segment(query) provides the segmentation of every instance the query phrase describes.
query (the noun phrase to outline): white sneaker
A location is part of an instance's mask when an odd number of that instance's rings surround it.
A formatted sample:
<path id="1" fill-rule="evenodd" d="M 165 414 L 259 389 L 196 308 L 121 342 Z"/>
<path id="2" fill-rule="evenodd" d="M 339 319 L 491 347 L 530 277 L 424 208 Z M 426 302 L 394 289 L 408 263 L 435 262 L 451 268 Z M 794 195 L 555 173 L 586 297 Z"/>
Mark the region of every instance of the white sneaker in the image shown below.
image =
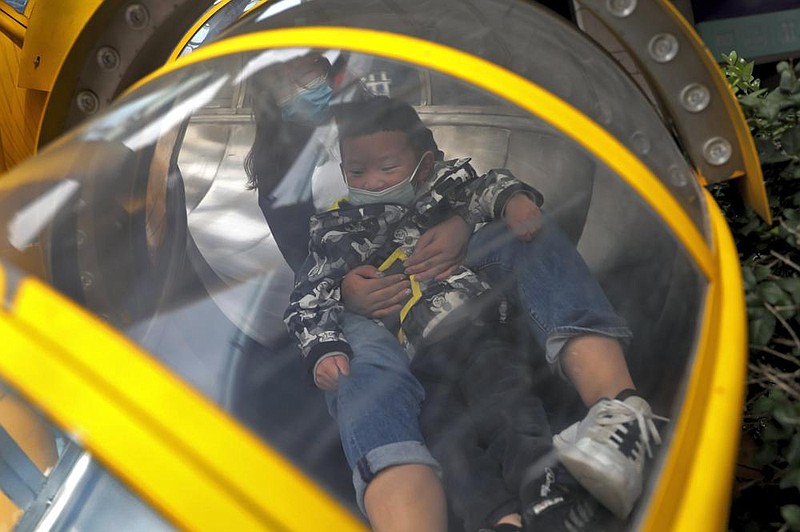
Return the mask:
<path id="1" fill-rule="evenodd" d="M 651 440 L 657 444 L 662 442 L 653 419 L 668 421 L 667 418 L 653 415 L 649 404 L 639 396 L 631 396 L 623 401 L 604 399 L 594 405 L 583 420 L 570 426 L 553 438 L 555 448 L 563 465 L 587 491 L 619 518 L 626 519 L 642 491 L 645 456 L 652 458 Z"/>

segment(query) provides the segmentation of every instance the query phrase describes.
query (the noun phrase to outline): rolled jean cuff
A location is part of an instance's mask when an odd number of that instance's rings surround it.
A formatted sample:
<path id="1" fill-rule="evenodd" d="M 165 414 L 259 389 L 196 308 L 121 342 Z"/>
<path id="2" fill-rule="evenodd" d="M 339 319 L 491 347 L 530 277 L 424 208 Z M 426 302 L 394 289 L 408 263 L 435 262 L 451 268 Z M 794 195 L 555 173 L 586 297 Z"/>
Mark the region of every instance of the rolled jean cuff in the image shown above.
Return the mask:
<path id="1" fill-rule="evenodd" d="M 379 472 L 393 466 L 411 464 L 427 465 L 433 469 L 437 475 L 441 476 L 441 469 L 439 464 L 433 457 L 423 443 L 412 440 L 387 444 L 373 449 L 357 462 L 353 470 L 353 482 L 355 489 L 358 506 L 365 515 L 364 496 L 367 486 Z"/>
<path id="2" fill-rule="evenodd" d="M 588 335 L 598 335 L 619 339 L 623 345 L 626 345 L 632 337 L 632 333 L 630 329 L 626 327 L 589 328 L 568 327 L 558 329 L 548 336 L 545 347 L 545 354 L 547 362 L 551 369 L 566 379 L 560 364 L 560 356 L 565 346 L 571 339 Z"/>

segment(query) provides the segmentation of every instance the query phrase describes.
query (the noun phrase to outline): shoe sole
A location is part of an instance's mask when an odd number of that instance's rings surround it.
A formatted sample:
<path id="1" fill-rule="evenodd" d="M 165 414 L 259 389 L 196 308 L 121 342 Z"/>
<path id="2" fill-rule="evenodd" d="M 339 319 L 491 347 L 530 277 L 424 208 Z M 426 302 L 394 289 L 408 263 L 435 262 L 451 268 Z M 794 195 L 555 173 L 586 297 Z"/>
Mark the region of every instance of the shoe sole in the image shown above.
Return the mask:
<path id="1" fill-rule="evenodd" d="M 578 482 L 584 488 L 604 506 L 620 519 L 626 519 L 630 513 L 635 502 L 641 493 L 641 488 L 626 486 L 630 481 L 625 478 L 614 479 L 609 473 L 612 468 L 598 460 L 596 456 L 602 456 L 602 449 L 592 441 L 575 443 L 568 443 L 554 438 L 554 443 L 562 464 Z M 630 503 L 626 503 L 622 496 L 625 491 L 633 491 L 635 495 Z"/>

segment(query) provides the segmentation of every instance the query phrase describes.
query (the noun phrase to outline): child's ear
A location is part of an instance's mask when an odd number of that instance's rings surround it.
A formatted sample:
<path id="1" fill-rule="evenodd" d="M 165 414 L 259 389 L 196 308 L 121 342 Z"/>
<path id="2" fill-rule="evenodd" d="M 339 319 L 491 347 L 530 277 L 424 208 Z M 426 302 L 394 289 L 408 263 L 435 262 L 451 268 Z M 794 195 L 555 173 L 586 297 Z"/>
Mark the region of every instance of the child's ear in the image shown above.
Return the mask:
<path id="1" fill-rule="evenodd" d="M 414 180 L 421 183 L 429 179 L 433 170 L 435 159 L 435 154 L 431 151 L 426 151 L 423 155 L 420 162 L 419 168 L 417 172 L 417 178 Z"/>

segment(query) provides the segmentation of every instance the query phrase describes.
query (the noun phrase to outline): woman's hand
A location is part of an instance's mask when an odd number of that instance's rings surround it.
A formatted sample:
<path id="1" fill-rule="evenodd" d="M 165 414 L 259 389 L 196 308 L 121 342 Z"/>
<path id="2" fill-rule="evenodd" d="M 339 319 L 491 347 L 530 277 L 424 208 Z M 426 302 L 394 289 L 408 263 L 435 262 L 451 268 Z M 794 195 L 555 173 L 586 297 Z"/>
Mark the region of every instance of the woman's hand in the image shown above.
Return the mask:
<path id="1" fill-rule="evenodd" d="M 542 219 L 542 213 L 538 206 L 525 194 L 520 194 L 513 195 L 508 201 L 504 210 L 504 220 L 508 228 L 521 240 L 528 241 L 532 240 L 541 228 Z"/>
<path id="2" fill-rule="evenodd" d="M 324 359 L 317 365 L 314 376 L 315 384 L 320 388 L 324 390 L 334 390 L 338 385 L 338 381 L 339 375 L 349 375 L 349 361 L 346 355 L 341 354 L 337 354 Z"/>
<path id="3" fill-rule="evenodd" d="M 405 273 L 409 275 L 415 274 L 419 280 L 425 280 L 433 278 L 440 280 L 447 278 L 461 262 L 465 254 L 472 231 L 472 227 L 465 222 L 460 216 L 454 216 L 426 231 L 417 242 L 414 253 L 405 263 Z"/>
<path id="4" fill-rule="evenodd" d="M 400 311 L 402 307 L 400 303 L 406 299 L 411 292 L 410 282 L 404 274 L 397 274 L 385 276 L 374 267 L 366 264 L 353 269 L 343 278 L 341 286 L 343 302 L 348 311 L 370 318 L 381 318 Z"/>

